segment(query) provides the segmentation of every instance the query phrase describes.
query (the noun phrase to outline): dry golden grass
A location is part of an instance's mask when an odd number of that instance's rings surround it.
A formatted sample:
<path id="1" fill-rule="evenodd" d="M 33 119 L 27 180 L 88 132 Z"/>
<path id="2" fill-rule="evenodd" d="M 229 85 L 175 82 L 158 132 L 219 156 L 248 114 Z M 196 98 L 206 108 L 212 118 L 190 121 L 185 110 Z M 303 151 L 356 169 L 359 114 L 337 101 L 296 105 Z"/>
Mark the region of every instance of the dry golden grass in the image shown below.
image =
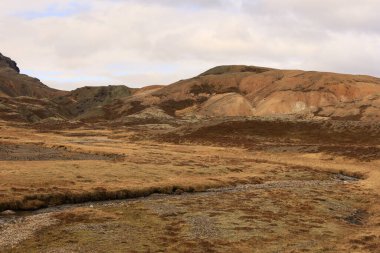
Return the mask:
<path id="1" fill-rule="evenodd" d="M 37 143 L 49 147 L 65 147 L 70 150 L 79 152 L 93 153 L 122 154 L 127 156 L 121 161 L 23 161 L 0 161 L 0 175 L 2 179 L 0 186 L 1 199 L 0 204 L 1 209 L 30 209 L 44 207 L 48 205 L 95 200 L 145 196 L 155 192 L 166 193 L 171 193 L 177 190 L 190 191 L 198 191 L 213 187 L 217 187 L 240 183 L 255 183 L 264 175 L 265 171 L 277 168 L 282 165 L 268 163 L 261 161 L 257 162 L 252 155 L 246 154 L 246 158 L 237 158 L 243 150 L 226 148 L 195 146 L 183 146 L 145 142 L 130 143 L 119 138 L 117 143 L 112 142 L 107 138 L 97 137 L 67 137 L 61 134 L 37 133 L 32 130 L 5 128 L 2 132 L 3 136 L 7 136 L 7 142 L 16 144 L 29 143 Z M 112 135 L 112 131 L 99 131 L 99 135 Z M 21 138 L 21 131 L 30 131 Z M 93 131 L 94 136 L 97 131 Z"/>
<path id="2" fill-rule="evenodd" d="M 123 155 L 124 159 L 108 160 L 90 160 L 0 161 L 0 209 L 31 209 L 61 204 L 98 200 L 131 198 L 149 195 L 153 193 L 180 193 L 184 191 L 202 191 L 209 188 L 283 180 L 329 180 L 335 172 L 364 178 L 355 184 L 320 187 L 309 187 L 289 189 L 274 189 L 200 195 L 184 195 L 146 199 L 110 205 L 98 205 L 93 208 L 87 206 L 59 211 L 53 216 L 61 221 L 59 225 L 43 230 L 10 252 L 46 252 L 63 249 L 59 252 L 149 252 L 165 251 L 180 252 L 299 252 L 303 251 L 324 252 L 375 252 L 380 238 L 380 169 L 380 160 L 365 162 L 325 153 L 313 153 L 254 151 L 236 147 L 205 146 L 189 143 L 181 145 L 145 140 L 132 141 L 135 131 L 127 129 L 80 129 L 55 132 L 39 132 L 31 129 L 19 128 L 1 124 L 0 143 L 15 144 L 33 143 L 55 149 L 63 147 L 73 152 Z M 359 210 L 364 210 L 366 215 L 361 226 L 349 224 L 345 221 Z M 345 206 L 344 210 L 335 210 L 335 206 Z"/>

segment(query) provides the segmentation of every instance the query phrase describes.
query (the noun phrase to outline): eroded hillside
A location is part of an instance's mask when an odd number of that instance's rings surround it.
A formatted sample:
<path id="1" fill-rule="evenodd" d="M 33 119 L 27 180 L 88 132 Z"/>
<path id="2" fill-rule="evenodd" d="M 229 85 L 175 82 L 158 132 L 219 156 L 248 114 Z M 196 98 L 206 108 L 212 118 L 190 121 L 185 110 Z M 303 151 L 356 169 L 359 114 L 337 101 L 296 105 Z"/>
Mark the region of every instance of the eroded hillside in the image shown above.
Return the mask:
<path id="1" fill-rule="evenodd" d="M 113 121 L 119 121 L 148 109 L 161 111 L 160 115 L 165 118 L 169 117 L 182 118 L 254 116 L 274 117 L 291 116 L 313 119 L 355 120 L 378 121 L 380 117 L 380 79 L 375 77 L 310 71 L 292 70 L 283 70 L 251 66 L 244 66 L 240 65 L 215 67 L 193 78 L 182 80 L 166 86 L 150 86 L 138 89 L 122 86 L 83 87 L 69 92 L 56 90 L 48 87 L 35 78 L 20 74 L 16 63 L 9 58 L 1 55 L 0 60 L 0 118 L 6 120 L 14 120 L 28 122 L 38 122 L 42 120 L 54 121 L 80 120 L 86 122 Z"/>

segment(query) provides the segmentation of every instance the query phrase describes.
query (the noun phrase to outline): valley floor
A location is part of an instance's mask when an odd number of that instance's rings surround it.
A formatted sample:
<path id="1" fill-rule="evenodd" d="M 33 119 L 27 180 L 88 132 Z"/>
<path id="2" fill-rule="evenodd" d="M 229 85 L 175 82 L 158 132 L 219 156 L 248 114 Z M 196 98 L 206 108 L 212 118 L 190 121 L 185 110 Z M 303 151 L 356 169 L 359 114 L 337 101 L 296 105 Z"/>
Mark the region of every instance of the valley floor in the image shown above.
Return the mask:
<path id="1" fill-rule="evenodd" d="M 133 126 L 84 125 L 78 128 L 35 129 L 28 126 L 1 122 L 0 130 L 0 211 L 15 210 L 17 215 L 0 215 L 0 252 L 380 252 L 380 163 L 377 142 L 373 140 L 359 144 L 318 142 L 314 140 L 300 140 L 299 136 L 289 135 L 286 140 L 259 136 L 241 136 L 244 140 L 230 141 L 225 133 L 219 140 L 214 134 L 211 139 L 204 132 L 200 141 L 199 136 L 185 135 L 189 128 L 164 124 Z M 178 139 L 166 137 L 176 135 Z"/>

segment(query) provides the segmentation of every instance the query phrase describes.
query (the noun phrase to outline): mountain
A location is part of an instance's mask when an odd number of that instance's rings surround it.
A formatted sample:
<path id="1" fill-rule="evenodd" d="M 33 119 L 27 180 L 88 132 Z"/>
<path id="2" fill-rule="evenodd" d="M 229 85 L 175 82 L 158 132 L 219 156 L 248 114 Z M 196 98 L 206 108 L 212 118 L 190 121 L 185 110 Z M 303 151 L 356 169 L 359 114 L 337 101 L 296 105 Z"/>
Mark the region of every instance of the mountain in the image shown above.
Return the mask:
<path id="1" fill-rule="evenodd" d="M 169 119 L 176 118 L 245 116 L 274 117 L 293 116 L 297 118 L 380 121 L 380 79 L 376 77 L 311 71 L 293 70 L 284 70 L 254 66 L 236 65 L 218 66 L 190 79 L 182 80 L 166 86 L 155 85 L 138 89 L 121 86 L 83 87 L 69 92 L 56 90 L 48 87 L 35 78 L 20 74 L 16 63 L 11 59 L 0 54 L 0 119 L 36 122 L 48 118 L 54 118 L 62 120 L 79 120 L 91 122 L 121 120 L 127 117 L 142 118 L 135 115 L 153 115 L 155 111 L 162 118 Z"/>
<path id="2" fill-rule="evenodd" d="M 380 120 L 380 79 L 370 76 L 341 74 L 322 72 L 294 70 L 282 70 L 250 66 L 220 66 L 207 71 L 196 77 L 174 83 L 139 97 L 129 97 L 124 99 L 124 103 L 121 107 L 119 102 L 119 111 L 122 107 L 130 108 L 132 104 L 137 104 L 141 107 L 158 106 L 171 115 L 182 116 L 276 116 L 291 115 L 314 118 L 323 118 L 361 120 Z"/>
<path id="3" fill-rule="evenodd" d="M 39 79 L 20 74 L 20 70 L 17 65 L 15 61 L 14 61 L 8 57 L 4 56 L 0 52 L 0 97 L 14 97 L 25 96 L 37 98 L 53 98 L 53 97 L 65 94 L 66 92 L 50 88 L 42 83 Z"/>

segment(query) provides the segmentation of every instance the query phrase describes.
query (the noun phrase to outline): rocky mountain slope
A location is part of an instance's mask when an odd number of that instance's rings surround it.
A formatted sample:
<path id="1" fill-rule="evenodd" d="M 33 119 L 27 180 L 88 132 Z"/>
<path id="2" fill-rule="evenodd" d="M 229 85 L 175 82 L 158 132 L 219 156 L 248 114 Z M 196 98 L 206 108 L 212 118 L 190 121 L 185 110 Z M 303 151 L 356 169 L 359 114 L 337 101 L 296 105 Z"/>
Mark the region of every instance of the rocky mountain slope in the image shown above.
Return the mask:
<path id="1" fill-rule="evenodd" d="M 62 109 L 62 110 L 67 117 L 79 117 L 77 118 L 85 117 L 83 118 L 98 117 L 99 115 L 99 111 L 102 112 L 103 111 L 102 107 L 107 104 L 114 102 L 118 99 L 131 96 L 134 91 L 134 89 L 123 86 L 112 86 L 90 87 L 86 86 L 86 87 L 76 89 L 63 96 L 60 96 L 53 99 L 53 102 L 57 103 Z"/>
<path id="2" fill-rule="evenodd" d="M 35 122 L 44 119 L 54 117 L 65 120 L 70 119 L 89 121 L 116 120 L 136 114 L 150 108 L 154 111 L 160 111 L 160 115 L 165 114 L 164 118 L 173 117 L 214 117 L 237 116 L 265 116 L 274 117 L 293 116 L 307 118 L 349 120 L 380 120 L 380 79 L 375 77 L 310 71 L 292 70 L 283 70 L 252 66 L 235 65 L 215 67 L 193 78 L 182 80 L 167 86 L 150 86 L 139 89 L 134 89 L 122 86 L 85 87 L 69 92 L 54 90 L 43 84 L 37 79 L 20 74 L 16 63 L 7 57 L 0 55 L 0 119 L 16 119 Z"/>
<path id="3" fill-rule="evenodd" d="M 20 74 L 20 70 L 17 65 L 15 61 L 11 60 L 11 59 L 0 54 L 0 97 L 12 97 L 25 96 L 37 98 L 51 98 L 65 94 L 66 92 L 53 89 L 43 84 L 39 79 Z"/>
<path id="4" fill-rule="evenodd" d="M 148 93 L 144 96 L 123 98 L 123 103 L 119 102 L 114 108 L 119 114 L 126 114 L 131 107 L 138 105 L 138 107 L 144 108 L 155 105 L 161 108 L 171 115 L 182 116 L 275 116 L 292 115 L 313 118 L 325 118 L 359 120 L 380 120 L 380 78 L 367 76 L 317 72 L 312 71 L 288 70 L 280 70 L 249 66 L 220 66 L 212 69 L 194 78 L 183 80 Z"/>

